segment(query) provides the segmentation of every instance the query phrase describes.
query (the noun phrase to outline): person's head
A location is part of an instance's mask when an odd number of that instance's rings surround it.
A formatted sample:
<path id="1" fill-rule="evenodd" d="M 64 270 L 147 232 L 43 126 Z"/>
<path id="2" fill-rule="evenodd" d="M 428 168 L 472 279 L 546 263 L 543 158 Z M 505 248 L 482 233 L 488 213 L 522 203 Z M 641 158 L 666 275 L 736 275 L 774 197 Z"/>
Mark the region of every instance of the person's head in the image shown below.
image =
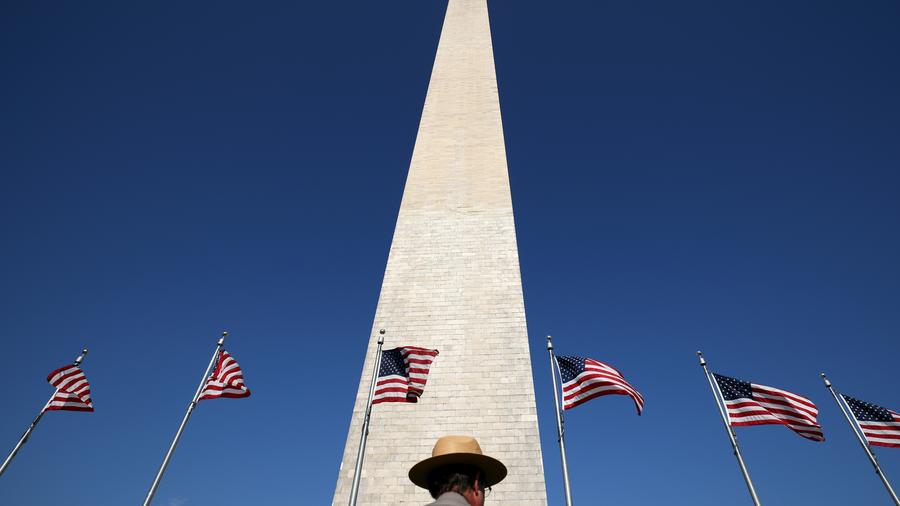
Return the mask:
<path id="1" fill-rule="evenodd" d="M 507 473 L 507 469 L 499 460 L 483 454 L 477 440 L 468 436 L 446 436 L 439 439 L 433 448 L 432 456 L 418 463 L 409 470 L 409 479 L 418 486 L 427 489 L 434 499 L 447 492 L 455 492 L 460 494 L 473 506 L 483 506 L 486 494 L 492 486 L 503 480 Z"/>
<path id="2" fill-rule="evenodd" d="M 428 490 L 434 499 L 447 492 L 456 492 L 463 496 L 473 506 L 483 506 L 485 497 L 491 487 L 484 487 L 484 477 L 485 473 L 475 466 L 462 464 L 441 466 L 427 475 Z"/>

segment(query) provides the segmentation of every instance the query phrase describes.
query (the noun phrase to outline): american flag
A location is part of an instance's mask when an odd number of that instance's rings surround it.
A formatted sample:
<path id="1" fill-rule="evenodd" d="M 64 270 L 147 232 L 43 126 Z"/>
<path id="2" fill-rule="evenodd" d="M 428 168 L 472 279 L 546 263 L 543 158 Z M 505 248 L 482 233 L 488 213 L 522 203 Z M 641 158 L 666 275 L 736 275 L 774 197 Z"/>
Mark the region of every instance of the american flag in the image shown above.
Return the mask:
<path id="1" fill-rule="evenodd" d="M 439 352 L 435 350 L 407 346 L 382 351 L 382 357 L 374 394 L 373 404 L 385 402 L 408 402 L 415 403 L 423 393 L 427 378 L 432 362 Z"/>
<path id="2" fill-rule="evenodd" d="M 714 377 L 722 394 L 731 426 L 745 426 L 771 424 L 780 424 L 786 426 L 804 438 L 820 442 L 825 440 L 821 427 L 817 422 L 818 409 L 811 400 L 784 390 L 743 381 L 714 373 Z"/>
<path id="3" fill-rule="evenodd" d="M 843 398 L 851 410 L 867 440 L 870 445 L 889 447 L 900 447 L 900 414 L 889 409 L 842 394 Z"/>
<path id="4" fill-rule="evenodd" d="M 221 350 L 218 359 L 217 364 L 213 373 L 208 379 L 198 400 L 212 399 L 221 397 L 234 398 L 248 397 L 251 393 L 244 383 L 242 371 L 240 367 L 233 357 L 226 350 Z"/>
<path id="5" fill-rule="evenodd" d="M 563 385 L 563 409 L 570 409 L 596 397 L 613 394 L 626 395 L 633 399 L 639 415 L 643 412 L 644 397 L 630 385 L 619 371 L 608 365 L 592 359 L 575 356 L 561 356 L 556 356 Z"/>
<path id="6" fill-rule="evenodd" d="M 90 393 L 90 386 L 83 371 L 77 365 L 66 365 L 55 370 L 48 375 L 47 381 L 57 389 L 44 408 L 42 412 L 54 410 L 94 411 Z"/>

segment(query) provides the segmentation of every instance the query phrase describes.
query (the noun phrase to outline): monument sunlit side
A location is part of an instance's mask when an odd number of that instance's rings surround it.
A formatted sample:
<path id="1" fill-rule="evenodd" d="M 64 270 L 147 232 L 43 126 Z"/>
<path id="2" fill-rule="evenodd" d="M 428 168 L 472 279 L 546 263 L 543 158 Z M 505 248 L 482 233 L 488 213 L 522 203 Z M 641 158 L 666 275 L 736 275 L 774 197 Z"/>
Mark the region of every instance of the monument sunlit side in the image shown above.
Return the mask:
<path id="1" fill-rule="evenodd" d="M 486 0 L 450 0 L 448 5 L 389 256 L 333 500 L 335 506 L 348 503 L 380 328 L 386 329 L 384 348 L 411 345 L 440 350 L 431 368 L 424 394 L 418 402 L 378 404 L 373 410 L 358 495 L 360 505 L 421 505 L 430 502 L 427 492 L 414 486 L 407 477 L 408 468 L 428 455 L 439 436 L 461 434 L 475 436 L 485 451 L 506 463 L 510 475 L 495 489 L 489 503 L 523 506 L 546 505 L 546 495 L 514 221 Z"/>

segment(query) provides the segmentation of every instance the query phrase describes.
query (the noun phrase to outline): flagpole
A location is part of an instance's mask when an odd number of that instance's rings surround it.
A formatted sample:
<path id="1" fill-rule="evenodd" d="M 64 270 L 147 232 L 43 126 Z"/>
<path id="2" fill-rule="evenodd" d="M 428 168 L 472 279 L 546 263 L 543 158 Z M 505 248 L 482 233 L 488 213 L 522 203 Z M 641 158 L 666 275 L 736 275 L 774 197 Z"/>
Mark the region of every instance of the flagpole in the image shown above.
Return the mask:
<path id="1" fill-rule="evenodd" d="M 221 338 L 218 341 L 214 352 L 206 370 L 188 407 L 180 425 L 144 501 L 142 506 L 150 506 L 161 480 L 188 421 L 197 404 L 199 397 L 222 348 L 228 332 L 222 332 Z"/>
<path id="2" fill-rule="evenodd" d="M 356 506 L 362 467 L 369 429 L 373 399 L 382 357 L 382 348 L 384 341 L 385 329 L 380 329 L 372 375 L 360 441 L 359 446 L 349 502 L 349 506 Z"/>
<path id="3" fill-rule="evenodd" d="M 559 392 L 559 388 L 557 384 L 557 375 L 558 365 L 553 352 L 552 336 L 547 335 L 547 349 L 549 354 L 555 407 L 557 424 L 557 433 L 560 450 L 566 506 L 572 506 L 572 500 L 568 470 L 567 459 L 564 438 L 564 422 L 562 412 L 560 408 Z"/>
<path id="4" fill-rule="evenodd" d="M 44 407 L 40 412 L 33 420 L 4 461 L 0 469 L 0 476 L 2 476 L 15 456 L 26 442 L 44 414 L 46 409 L 58 391 L 58 388 L 50 397 Z M 73 365 L 77 367 L 81 364 L 88 351 L 85 347 L 78 357 L 74 360 Z"/>
<path id="5" fill-rule="evenodd" d="M 900 506 L 900 500 L 886 477 L 881 469 L 876 457 L 870 446 L 861 434 L 862 429 L 858 426 L 858 421 L 854 422 L 840 400 L 831 383 L 823 371 L 820 375 L 824 382 L 826 387 L 831 393 L 848 423 L 850 424 L 853 431 L 867 455 L 877 474 L 881 480 L 895 504 L 895 505 Z"/>
<path id="6" fill-rule="evenodd" d="M 740 451 L 734 432 L 728 420 L 727 415 L 723 406 L 724 400 L 720 402 L 721 392 L 708 369 L 706 361 L 700 351 L 696 351 L 701 365 L 709 383 L 711 390 L 713 396 L 729 437 L 734 453 L 751 496 L 751 498 L 755 506 L 760 506 L 761 504 Z"/>

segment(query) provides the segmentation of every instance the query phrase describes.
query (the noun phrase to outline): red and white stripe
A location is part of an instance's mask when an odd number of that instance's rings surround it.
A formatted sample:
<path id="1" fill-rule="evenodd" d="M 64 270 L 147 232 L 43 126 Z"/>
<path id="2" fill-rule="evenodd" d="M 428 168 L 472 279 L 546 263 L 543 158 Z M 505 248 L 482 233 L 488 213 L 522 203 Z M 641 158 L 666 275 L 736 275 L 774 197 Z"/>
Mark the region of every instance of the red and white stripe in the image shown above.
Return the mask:
<path id="1" fill-rule="evenodd" d="M 232 398 L 238 398 L 247 397 L 251 395 L 249 390 L 244 383 L 242 371 L 240 367 L 233 357 L 226 351 L 222 349 L 214 372 L 208 379 L 198 400 L 212 399 L 221 397 Z"/>
<path id="2" fill-rule="evenodd" d="M 732 426 L 746 426 L 770 424 L 778 424 L 785 425 L 802 437 L 815 441 L 825 441 L 821 427 L 817 421 L 818 410 L 815 404 L 808 398 L 777 388 L 751 383 L 753 399 L 741 398 L 725 401 L 727 415 Z"/>
<path id="3" fill-rule="evenodd" d="M 415 347 L 404 347 L 402 353 L 404 361 L 408 368 L 409 376 L 409 390 L 418 397 L 423 394 L 430 368 L 435 356 L 438 356 L 438 351 Z"/>
<path id="4" fill-rule="evenodd" d="M 77 365 L 67 365 L 55 370 L 48 375 L 47 381 L 57 389 L 42 411 L 60 410 L 89 411 L 94 410 L 90 394 L 90 385 L 84 373 Z"/>
<path id="5" fill-rule="evenodd" d="M 616 369 L 609 365 L 589 358 L 585 358 L 585 370 L 573 379 L 563 384 L 563 410 L 571 409 L 591 399 L 606 395 L 626 395 L 633 399 L 639 415 L 643 412 L 644 400 L 643 396 L 627 382 L 622 374 Z"/>
<path id="6" fill-rule="evenodd" d="M 388 375 L 378 377 L 372 404 L 387 402 L 405 402 L 416 403 L 424 391 L 429 371 L 435 357 L 439 354 L 438 350 L 427 349 L 418 347 L 405 346 L 400 348 L 408 378 L 401 375 Z"/>
<path id="7" fill-rule="evenodd" d="M 386 376 L 377 382 L 376 389 L 373 398 L 372 404 L 388 402 L 417 402 L 417 400 L 411 400 L 408 396 L 408 382 L 405 377 L 396 375 Z"/>
<path id="8" fill-rule="evenodd" d="M 900 448 L 900 413 L 887 409 L 888 413 L 893 417 L 893 422 L 857 421 L 866 438 L 870 445 Z"/>

